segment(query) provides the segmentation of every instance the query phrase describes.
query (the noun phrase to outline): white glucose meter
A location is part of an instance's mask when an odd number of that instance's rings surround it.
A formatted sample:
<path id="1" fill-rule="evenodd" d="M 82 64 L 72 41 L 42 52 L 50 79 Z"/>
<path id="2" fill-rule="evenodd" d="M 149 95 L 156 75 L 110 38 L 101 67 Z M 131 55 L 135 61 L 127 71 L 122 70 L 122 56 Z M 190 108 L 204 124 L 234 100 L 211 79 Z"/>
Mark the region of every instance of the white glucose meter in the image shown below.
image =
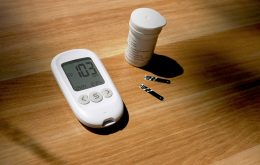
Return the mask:
<path id="1" fill-rule="evenodd" d="M 95 53 L 89 50 L 85 49 L 74 49 L 59 54 L 53 58 L 51 65 L 52 71 L 56 80 L 60 87 L 64 95 L 75 115 L 81 123 L 89 127 L 96 128 L 101 128 L 106 127 L 112 125 L 118 121 L 121 117 L 123 113 L 124 109 L 123 102 L 117 90 L 104 66 Z"/>

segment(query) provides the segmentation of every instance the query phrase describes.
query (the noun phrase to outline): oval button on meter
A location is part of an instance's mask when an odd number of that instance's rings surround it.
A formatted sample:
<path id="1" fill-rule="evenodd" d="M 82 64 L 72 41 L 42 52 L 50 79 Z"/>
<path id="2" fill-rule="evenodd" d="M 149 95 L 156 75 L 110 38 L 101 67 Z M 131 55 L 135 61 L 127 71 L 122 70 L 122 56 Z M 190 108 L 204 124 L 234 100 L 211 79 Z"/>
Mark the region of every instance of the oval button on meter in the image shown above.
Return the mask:
<path id="1" fill-rule="evenodd" d="M 78 100 L 80 104 L 86 105 L 87 104 L 90 102 L 87 95 L 81 95 Z"/>
<path id="2" fill-rule="evenodd" d="M 100 102 L 103 98 L 101 94 L 97 92 L 93 92 L 91 93 L 90 94 L 90 99 L 91 101 L 96 103 Z"/>
<path id="3" fill-rule="evenodd" d="M 104 97 L 107 98 L 111 97 L 113 94 L 113 93 L 110 89 L 106 88 L 107 89 L 102 89 L 101 92 Z"/>

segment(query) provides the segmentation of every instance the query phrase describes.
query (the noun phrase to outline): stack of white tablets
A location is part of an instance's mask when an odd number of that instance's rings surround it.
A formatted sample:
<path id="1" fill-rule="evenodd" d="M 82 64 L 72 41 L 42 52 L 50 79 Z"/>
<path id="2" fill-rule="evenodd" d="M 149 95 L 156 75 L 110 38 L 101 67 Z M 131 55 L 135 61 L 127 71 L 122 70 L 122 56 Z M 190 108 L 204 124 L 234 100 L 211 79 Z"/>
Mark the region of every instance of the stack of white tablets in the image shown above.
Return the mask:
<path id="1" fill-rule="evenodd" d="M 125 52 L 125 58 L 127 62 L 135 66 L 140 67 L 144 66 L 148 63 L 152 56 L 157 40 L 158 36 L 160 33 L 162 29 L 162 27 L 166 25 L 166 19 L 158 12 L 152 9 L 148 8 L 140 8 L 133 11 L 130 18 L 129 26 L 128 43 L 127 48 Z"/>

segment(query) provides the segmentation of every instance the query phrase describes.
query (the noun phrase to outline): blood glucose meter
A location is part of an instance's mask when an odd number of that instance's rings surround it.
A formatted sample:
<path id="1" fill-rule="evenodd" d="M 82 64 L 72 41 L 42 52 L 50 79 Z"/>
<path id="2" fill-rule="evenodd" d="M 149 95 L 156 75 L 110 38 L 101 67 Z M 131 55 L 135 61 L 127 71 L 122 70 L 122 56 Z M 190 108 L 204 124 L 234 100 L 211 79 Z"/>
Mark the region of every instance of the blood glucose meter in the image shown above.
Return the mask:
<path id="1" fill-rule="evenodd" d="M 121 98 L 119 93 L 102 63 L 95 53 L 89 50 L 85 49 L 74 49 L 64 52 L 63 52 L 54 57 L 51 63 L 51 67 L 53 74 L 73 112 L 80 122 L 85 125 L 89 127 L 96 128 L 101 128 L 106 127 L 112 125 L 118 121 L 121 117 L 123 113 L 124 109 L 123 102 Z"/>

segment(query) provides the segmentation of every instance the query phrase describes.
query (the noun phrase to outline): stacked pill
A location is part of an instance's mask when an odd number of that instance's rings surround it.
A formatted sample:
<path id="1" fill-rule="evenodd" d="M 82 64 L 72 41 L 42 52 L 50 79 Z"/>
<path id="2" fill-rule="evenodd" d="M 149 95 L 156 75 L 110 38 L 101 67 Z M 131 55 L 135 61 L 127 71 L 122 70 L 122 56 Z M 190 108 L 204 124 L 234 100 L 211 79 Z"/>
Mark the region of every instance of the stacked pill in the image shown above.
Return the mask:
<path id="1" fill-rule="evenodd" d="M 162 27 L 166 25 L 166 19 L 158 12 L 152 9 L 148 8 L 140 8 L 133 11 L 130 18 L 129 26 L 128 43 L 127 48 L 125 52 L 125 58 L 128 63 L 137 67 L 141 67 L 146 65 L 148 63 L 152 56 L 155 48 L 158 36 L 160 33 L 162 29 Z"/>

